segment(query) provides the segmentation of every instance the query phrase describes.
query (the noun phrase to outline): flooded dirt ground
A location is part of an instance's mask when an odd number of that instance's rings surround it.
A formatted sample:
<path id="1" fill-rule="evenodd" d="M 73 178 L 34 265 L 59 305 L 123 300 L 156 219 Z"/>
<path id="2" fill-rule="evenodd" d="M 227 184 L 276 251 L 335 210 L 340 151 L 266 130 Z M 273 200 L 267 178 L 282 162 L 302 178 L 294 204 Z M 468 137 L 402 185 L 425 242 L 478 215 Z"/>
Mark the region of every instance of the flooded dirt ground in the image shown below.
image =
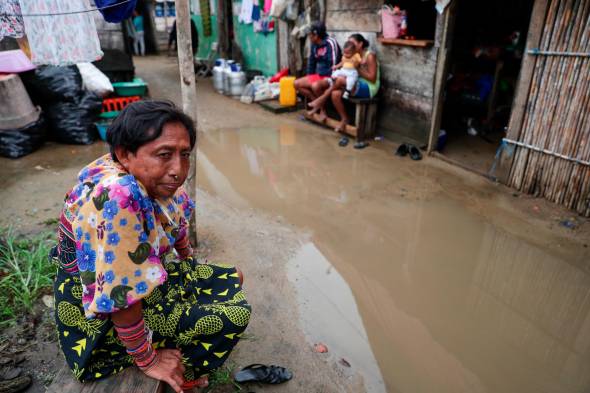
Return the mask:
<path id="1" fill-rule="evenodd" d="M 364 151 L 338 147 L 335 134 L 301 121 L 296 114 L 274 116 L 254 105 L 248 106 L 213 92 L 209 80 L 198 81 L 199 98 L 198 199 L 197 214 L 202 253 L 210 259 L 239 265 L 246 274 L 245 290 L 254 310 L 248 338 L 239 344 L 229 361 L 238 367 L 258 362 L 288 366 L 296 375 L 291 382 L 277 387 L 255 386 L 252 391 L 313 392 L 586 392 L 590 386 L 590 222 L 547 202 L 525 196 L 432 158 L 417 162 L 393 156 L 394 144 L 376 141 Z M 37 231 L 58 214 L 63 195 L 83 165 L 107 150 L 103 143 L 85 147 L 48 144 L 38 152 L 17 161 L 0 159 L 0 225 L 12 223 L 24 231 Z M 149 83 L 152 97 L 179 101 L 178 67 L 172 58 L 149 57 L 136 60 L 137 74 Z M 315 353 L 312 346 L 320 341 L 329 348 L 328 354 Z M 559 224 L 565 219 L 576 224 L 574 231 Z"/>

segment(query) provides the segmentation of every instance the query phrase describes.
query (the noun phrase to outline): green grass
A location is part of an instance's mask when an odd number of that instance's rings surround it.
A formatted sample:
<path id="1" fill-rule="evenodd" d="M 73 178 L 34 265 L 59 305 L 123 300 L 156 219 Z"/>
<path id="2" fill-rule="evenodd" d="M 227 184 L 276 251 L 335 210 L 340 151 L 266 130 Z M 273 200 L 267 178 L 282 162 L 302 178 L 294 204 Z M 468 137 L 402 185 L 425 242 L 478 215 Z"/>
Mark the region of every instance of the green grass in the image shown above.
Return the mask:
<path id="1" fill-rule="evenodd" d="M 35 303 L 44 290 L 51 287 L 55 273 L 55 267 L 49 262 L 47 257 L 50 249 L 55 242 L 52 233 L 45 233 L 35 236 L 27 237 L 16 234 L 12 228 L 0 228 L 0 329 L 14 323 L 19 316 L 31 312 Z"/>
<path id="2" fill-rule="evenodd" d="M 235 365 L 227 363 L 217 369 L 216 369 L 209 374 L 209 383 L 208 387 L 203 390 L 204 393 L 214 392 L 216 388 L 225 387 L 232 387 L 234 392 L 235 393 L 240 392 L 243 390 L 241 386 L 233 380 L 232 371 Z"/>

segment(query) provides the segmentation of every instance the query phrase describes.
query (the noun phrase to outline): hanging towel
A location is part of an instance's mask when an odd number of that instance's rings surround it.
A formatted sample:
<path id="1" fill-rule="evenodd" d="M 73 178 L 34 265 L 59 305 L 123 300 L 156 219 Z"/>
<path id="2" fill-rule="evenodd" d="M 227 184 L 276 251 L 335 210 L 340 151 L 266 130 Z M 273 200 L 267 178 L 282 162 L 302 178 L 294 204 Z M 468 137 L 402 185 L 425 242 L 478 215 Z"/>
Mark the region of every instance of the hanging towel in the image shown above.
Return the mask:
<path id="1" fill-rule="evenodd" d="M 128 18 L 131 17 L 135 8 L 137 0 L 132 0 L 125 2 L 123 2 L 127 0 L 94 0 L 96 6 L 100 11 L 106 21 L 110 23 L 119 23 Z M 99 9 L 105 7 L 107 6 L 112 6 L 111 8 Z"/>
<path id="2" fill-rule="evenodd" d="M 242 23 L 247 24 L 251 24 L 252 22 L 252 17 L 254 2 L 254 0 L 242 0 L 241 9 L 240 7 L 239 21 Z"/>
<path id="3" fill-rule="evenodd" d="M 24 34 L 24 24 L 20 6 L 18 0 L 2 0 L 0 3 L 0 42 L 4 37 L 21 38 Z"/>
<path id="4" fill-rule="evenodd" d="M 51 14 L 72 12 L 90 9 L 87 0 L 25 0 L 21 4 L 25 27 L 32 55 L 32 62 L 37 65 L 53 65 L 60 66 L 99 60 L 103 54 L 101 50 L 95 23 L 91 13 L 76 13 L 64 15 L 40 16 L 25 16 L 29 14 Z"/>
<path id="5" fill-rule="evenodd" d="M 255 22 L 260 20 L 261 16 L 260 9 L 259 5 L 255 4 L 253 7 L 252 11 L 252 15 L 251 19 Z"/>
<path id="6" fill-rule="evenodd" d="M 272 6 L 273 0 L 264 0 L 264 13 L 267 14 L 269 13 Z"/>

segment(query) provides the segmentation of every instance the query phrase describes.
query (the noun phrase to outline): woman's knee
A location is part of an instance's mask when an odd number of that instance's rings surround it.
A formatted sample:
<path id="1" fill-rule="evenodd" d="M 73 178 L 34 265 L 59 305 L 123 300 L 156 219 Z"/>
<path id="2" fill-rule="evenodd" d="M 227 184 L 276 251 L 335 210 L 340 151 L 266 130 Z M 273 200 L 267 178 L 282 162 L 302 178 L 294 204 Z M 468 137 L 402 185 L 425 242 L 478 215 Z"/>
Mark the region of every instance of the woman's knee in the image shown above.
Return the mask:
<path id="1" fill-rule="evenodd" d="M 295 89 L 305 88 L 309 88 L 310 87 L 306 77 L 301 77 L 303 78 L 299 78 L 294 81 L 294 85 Z"/>

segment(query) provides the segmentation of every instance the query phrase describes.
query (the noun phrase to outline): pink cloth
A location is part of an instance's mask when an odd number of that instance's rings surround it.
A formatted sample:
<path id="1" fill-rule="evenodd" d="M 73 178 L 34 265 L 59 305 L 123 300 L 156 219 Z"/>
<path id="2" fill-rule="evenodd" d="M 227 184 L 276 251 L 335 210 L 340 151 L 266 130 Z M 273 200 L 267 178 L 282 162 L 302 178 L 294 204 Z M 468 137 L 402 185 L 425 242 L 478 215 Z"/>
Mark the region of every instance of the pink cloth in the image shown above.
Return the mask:
<path id="1" fill-rule="evenodd" d="M 31 70 L 36 68 L 30 61 L 24 53 L 20 50 L 13 50 L 0 52 L 0 73 L 19 73 Z"/>
<path id="2" fill-rule="evenodd" d="M 267 14 L 269 13 L 272 6 L 272 0 L 265 0 L 264 3 L 264 7 L 263 9 L 265 14 Z"/>

